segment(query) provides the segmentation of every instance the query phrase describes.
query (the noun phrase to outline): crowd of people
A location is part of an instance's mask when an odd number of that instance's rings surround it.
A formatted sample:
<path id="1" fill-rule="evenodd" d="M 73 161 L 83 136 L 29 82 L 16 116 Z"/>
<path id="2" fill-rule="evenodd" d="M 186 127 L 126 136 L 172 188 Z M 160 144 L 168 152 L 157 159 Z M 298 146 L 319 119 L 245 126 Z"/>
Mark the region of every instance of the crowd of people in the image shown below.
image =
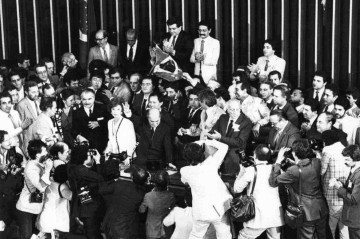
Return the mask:
<path id="1" fill-rule="evenodd" d="M 325 72 L 314 72 L 310 89 L 295 88 L 284 77 L 286 61 L 276 55 L 279 49 L 276 42 L 270 39 L 264 41 L 263 54 L 256 63 L 237 68 L 230 79 L 217 80 L 217 66 L 220 50 L 219 40 L 210 37 L 211 27 L 205 20 L 198 24 L 199 37 L 194 39 L 182 29 L 182 22 L 171 17 L 167 22 L 168 30 L 159 47 L 176 61 L 182 71 L 182 78 L 174 82 L 148 73 L 156 62 L 155 56 L 140 39 L 135 29 L 126 30 L 126 45 L 118 47 L 109 43 L 106 30 L 99 30 L 95 36 L 96 46 L 90 49 L 88 67 L 82 70 L 73 53 L 64 53 L 61 59 L 62 65 L 60 73 L 55 73 L 53 60 L 45 58 L 32 67 L 26 54 L 18 54 L 16 65 L 1 65 L 0 77 L 0 238 L 69 238 L 70 234 L 81 234 L 88 238 L 169 238 L 176 239 L 216 238 L 220 239 L 241 238 L 256 238 L 264 235 L 270 238 L 360 238 L 360 109 L 357 104 L 360 94 L 358 89 L 338 89 Z M 229 213 L 233 198 L 251 193 L 255 204 L 255 217 L 243 223 L 237 222 Z M 304 215 L 302 224 L 296 229 L 291 228 L 283 218 L 289 202 L 301 204 Z M 169 189 L 175 172 L 180 175 L 182 194 Z"/>

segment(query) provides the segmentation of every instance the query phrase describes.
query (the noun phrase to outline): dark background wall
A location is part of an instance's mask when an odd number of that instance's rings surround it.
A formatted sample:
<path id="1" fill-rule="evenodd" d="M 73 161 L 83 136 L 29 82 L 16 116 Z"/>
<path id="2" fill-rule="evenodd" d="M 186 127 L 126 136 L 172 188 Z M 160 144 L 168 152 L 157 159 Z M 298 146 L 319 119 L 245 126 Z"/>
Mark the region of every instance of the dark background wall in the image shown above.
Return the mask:
<path id="1" fill-rule="evenodd" d="M 157 42 L 166 31 L 166 18 L 172 16 L 177 16 L 183 19 L 185 30 L 190 32 L 196 36 L 197 23 L 201 19 L 208 19 L 213 25 L 212 35 L 221 41 L 221 53 L 219 61 L 219 79 L 226 83 L 230 82 L 231 74 L 237 66 L 255 62 L 258 57 L 262 55 L 262 41 L 267 38 L 274 38 L 281 42 L 281 49 L 276 53 L 287 61 L 285 76 L 292 84 L 307 87 L 311 85 L 311 78 L 315 70 L 326 70 L 332 77 L 334 82 L 344 89 L 349 86 L 360 86 L 360 49 L 359 45 L 360 29 L 360 1 L 355 0 L 192 0 L 88 0 L 89 4 L 94 3 L 88 9 L 92 24 L 91 31 L 103 27 L 111 33 L 110 41 L 115 44 L 124 44 L 124 31 L 131 26 L 138 29 L 142 38 Z M 1 33 L 0 57 L 4 59 L 14 59 L 19 52 L 24 52 L 30 56 L 32 63 L 45 56 L 53 58 L 59 68 L 60 58 L 64 52 L 71 51 L 78 56 L 79 52 L 79 0 L 0 0 Z M 89 38 L 89 46 L 94 45 L 93 34 Z"/>

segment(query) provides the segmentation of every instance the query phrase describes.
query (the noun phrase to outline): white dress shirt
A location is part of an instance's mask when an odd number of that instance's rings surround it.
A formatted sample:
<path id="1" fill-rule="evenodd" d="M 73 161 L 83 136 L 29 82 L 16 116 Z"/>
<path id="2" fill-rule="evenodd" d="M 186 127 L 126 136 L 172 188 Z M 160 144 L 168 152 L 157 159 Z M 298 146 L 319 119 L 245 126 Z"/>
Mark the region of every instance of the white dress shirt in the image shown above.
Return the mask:
<path id="1" fill-rule="evenodd" d="M 19 146 L 19 135 L 20 135 L 22 131 L 21 124 L 22 124 L 19 113 L 15 110 L 12 109 L 10 112 L 11 118 L 9 117 L 9 113 L 3 112 L 5 111 L 0 110 L 0 130 L 2 130 L 7 131 L 11 141 L 11 146 Z"/>
<path id="2" fill-rule="evenodd" d="M 134 61 L 134 60 L 136 53 L 138 42 L 138 40 L 136 40 L 132 48 L 133 48 L 133 56 L 131 60 Z M 129 58 L 129 54 L 131 46 L 128 44 L 127 45 L 127 55 L 126 53 L 127 58 Z"/>

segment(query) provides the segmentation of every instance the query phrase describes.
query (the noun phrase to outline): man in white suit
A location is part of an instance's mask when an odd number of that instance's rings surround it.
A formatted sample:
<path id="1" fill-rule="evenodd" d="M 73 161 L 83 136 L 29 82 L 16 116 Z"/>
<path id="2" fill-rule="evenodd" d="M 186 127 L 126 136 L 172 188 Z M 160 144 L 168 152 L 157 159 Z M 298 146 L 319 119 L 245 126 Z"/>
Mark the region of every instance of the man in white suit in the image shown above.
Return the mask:
<path id="1" fill-rule="evenodd" d="M 226 212 L 230 207 L 230 202 L 232 197 L 217 171 L 220 167 L 228 150 L 228 145 L 215 140 L 206 140 L 188 144 L 184 147 L 183 154 L 184 159 L 190 161 L 191 165 L 183 167 L 180 171 L 181 177 L 181 182 L 189 184 L 193 198 L 192 203 L 193 226 L 189 239 L 203 238 L 203 237 L 211 223 L 215 227 L 217 238 L 226 239 L 230 239 L 231 237 L 230 227 Z M 205 146 L 205 152 L 203 149 Z"/>
<path id="2" fill-rule="evenodd" d="M 216 79 L 217 69 L 217 64 L 220 52 L 220 44 L 218 40 L 211 37 L 209 35 L 211 31 L 211 28 L 207 22 L 201 21 L 198 26 L 199 38 L 194 39 L 194 48 L 191 55 L 190 62 L 195 63 L 195 67 L 194 74 L 202 76 L 205 83 L 207 84 L 211 78 Z"/>

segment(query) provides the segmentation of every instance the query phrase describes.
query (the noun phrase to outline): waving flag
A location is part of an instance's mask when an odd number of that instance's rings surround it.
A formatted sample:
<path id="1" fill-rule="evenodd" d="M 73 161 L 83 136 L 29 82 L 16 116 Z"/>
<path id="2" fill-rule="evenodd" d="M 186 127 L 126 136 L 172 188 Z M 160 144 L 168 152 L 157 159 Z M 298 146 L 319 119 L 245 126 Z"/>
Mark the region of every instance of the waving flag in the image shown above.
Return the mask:
<path id="1" fill-rule="evenodd" d="M 159 46 L 155 43 L 155 47 L 152 48 L 150 54 L 152 56 L 152 61 L 155 62 L 150 72 L 150 74 L 152 74 L 156 76 L 171 82 L 178 80 L 182 78 L 182 71 L 179 67 L 175 60 L 168 54 L 161 50 Z"/>

